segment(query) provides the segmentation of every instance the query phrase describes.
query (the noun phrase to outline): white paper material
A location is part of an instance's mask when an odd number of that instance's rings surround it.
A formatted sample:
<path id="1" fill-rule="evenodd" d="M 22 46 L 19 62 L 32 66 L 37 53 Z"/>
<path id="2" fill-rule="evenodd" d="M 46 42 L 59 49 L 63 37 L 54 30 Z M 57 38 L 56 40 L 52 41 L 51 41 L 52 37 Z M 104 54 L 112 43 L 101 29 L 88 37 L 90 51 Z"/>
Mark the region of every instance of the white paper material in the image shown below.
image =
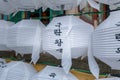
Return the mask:
<path id="1" fill-rule="evenodd" d="M 32 58 L 31 56 L 32 60 L 31 61 L 35 63 L 37 63 L 38 60 L 40 56 L 40 52 L 42 51 L 41 48 L 42 44 L 41 46 L 41 42 L 42 38 L 41 40 L 42 33 L 41 32 L 41 28 L 37 28 L 34 40 L 35 44 L 34 42 L 33 47 Z M 44 25 L 41 25 L 41 27 L 44 27 Z M 39 24 L 39 26 L 40 26 L 40 25 Z"/>
<path id="2" fill-rule="evenodd" d="M 11 4 L 10 5 L 8 1 L 10 0 L 0 0 L 0 13 L 7 15 L 8 15 L 16 11 L 16 10 Z"/>
<path id="3" fill-rule="evenodd" d="M 28 0 L 30 1 L 22 0 L 1 0 L 0 3 L 0 13 L 7 15 L 8 15 L 15 12 L 22 11 L 35 11 L 33 10 L 38 9 L 43 6 L 45 5 L 43 5 L 41 0 Z"/>
<path id="4" fill-rule="evenodd" d="M 74 75 L 70 73 L 66 74 L 63 70 L 63 68 L 50 66 L 46 66 L 41 72 L 37 72 L 39 73 L 30 79 L 31 80 L 78 80 Z"/>
<path id="5" fill-rule="evenodd" d="M 58 0 L 60 1 L 56 0 L 46 0 L 42 1 L 44 0 L 40 1 L 43 3 L 43 8 L 45 6 L 51 9 L 56 10 L 69 10 L 77 6 L 78 2 L 77 4 L 77 0 L 68 0 L 70 1 L 66 0 Z"/>
<path id="6" fill-rule="evenodd" d="M 97 80 L 120 80 L 120 78 L 114 77 L 112 78 L 102 78 Z"/>
<path id="7" fill-rule="evenodd" d="M 28 0 L 30 1 L 22 0 L 10 0 L 8 1 L 10 5 L 11 4 L 17 11 L 30 11 L 36 9 L 40 9 L 38 8 L 42 7 L 42 5 L 40 1 L 41 0 Z M 13 3 L 14 3 L 14 4 L 13 5 Z"/>
<path id="8" fill-rule="evenodd" d="M 17 51 L 15 52 L 23 55 L 24 54 L 32 54 L 32 62 L 36 63 L 39 58 L 39 55 L 41 51 L 41 37 L 42 27 L 44 27 L 44 25 L 38 20 L 23 20 L 17 23 L 9 29 L 8 34 L 9 34 L 8 36 L 7 43 L 7 47 L 9 47 L 11 49 Z"/>
<path id="9" fill-rule="evenodd" d="M 52 0 L 44 0 L 43 2 L 43 0 L 40 2 L 44 5 L 41 5 L 44 7 L 42 8 L 47 7 L 54 10 L 69 10 L 73 9 L 73 8 L 78 6 L 79 4 L 80 6 L 80 10 L 87 6 L 87 1 L 89 3 L 91 7 L 96 8 L 98 11 L 100 8 L 100 7 L 98 3 L 97 3 L 93 0 L 68 0 L 70 1 L 66 0 L 58 0 L 60 1 Z"/>
<path id="10" fill-rule="evenodd" d="M 82 0 L 77 0 L 77 5 L 79 5 Z"/>
<path id="11" fill-rule="evenodd" d="M 10 62 L 9 64 L 8 62 L 6 66 L 3 70 L 2 68 L 2 73 L 0 75 L 0 80 L 30 80 L 31 77 L 36 74 L 36 71 L 32 65 L 22 62 Z"/>
<path id="12" fill-rule="evenodd" d="M 111 5 L 109 6 L 110 10 L 118 9 L 117 8 L 117 6 L 113 5 Z"/>
<path id="13" fill-rule="evenodd" d="M 87 0 L 81 0 L 80 5 L 80 10 L 81 10 L 87 6 Z"/>
<path id="14" fill-rule="evenodd" d="M 94 32 L 93 35 L 93 43 L 92 41 L 93 47 L 93 52 L 94 56 L 110 66 L 113 69 L 120 70 L 120 49 L 119 51 L 120 47 L 120 36 L 119 38 L 120 32 L 120 20 L 118 16 L 120 16 L 120 11 L 116 11 L 111 13 L 110 14 L 110 15 L 104 22 L 100 24 Z"/>
<path id="15" fill-rule="evenodd" d="M 62 65 L 66 73 L 70 69 L 71 65 L 71 58 L 77 58 L 85 55 L 86 53 L 87 55 L 88 43 L 90 35 L 90 34 L 93 30 L 93 27 L 89 24 L 74 16 L 64 16 L 62 17 L 57 17 L 52 20 L 50 24 L 48 24 L 48 26 L 42 31 L 46 33 L 43 33 L 43 38 L 42 36 L 43 41 L 42 42 L 43 50 L 49 53 L 58 59 L 62 59 Z"/>
<path id="16" fill-rule="evenodd" d="M 87 53 L 86 49 L 87 50 L 90 33 L 94 30 L 93 29 L 92 25 L 89 24 L 76 17 L 72 16 L 65 16 L 61 17 L 57 17 L 52 20 L 50 24 L 48 24 L 48 25 L 43 32 L 47 32 L 45 33 L 43 33 L 43 43 L 42 41 L 43 50 L 47 51 L 48 52 L 54 56 L 58 59 L 61 59 L 61 53 L 58 51 L 55 50 L 59 48 L 60 47 L 55 44 L 55 40 L 58 38 L 64 39 L 66 37 L 65 35 L 67 31 L 68 31 L 70 26 L 67 25 L 71 25 L 72 26 L 72 30 L 70 31 L 69 36 L 71 43 L 71 52 L 74 53 L 70 55 L 72 55 L 72 58 L 77 58 L 83 55 L 84 53 L 85 55 Z M 54 33 L 54 29 L 55 30 L 58 28 L 54 26 L 58 24 L 59 23 L 63 24 L 61 26 L 61 30 L 62 32 L 60 37 L 55 35 Z M 70 21 L 71 20 L 73 21 Z"/>
<path id="17" fill-rule="evenodd" d="M 69 71 L 72 65 L 71 54 L 70 42 L 71 44 L 70 39 L 69 37 L 64 38 L 66 39 L 63 46 L 65 47 L 63 47 L 64 51 L 63 49 L 62 60 L 62 64 L 63 68 L 66 73 L 69 73 Z"/>
<path id="18" fill-rule="evenodd" d="M 3 20 L 0 20 L 0 51 L 9 51 L 10 49 L 6 46 L 7 42 L 7 33 L 8 31 L 7 32 L 8 28 L 9 28 L 13 25 L 15 24 L 12 22 L 7 21 Z"/>
<path id="19" fill-rule="evenodd" d="M 87 0 L 91 7 L 96 8 L 94 9 L 100 10 L 100 4 L 96 2 L 93 0 Z"/>
<path id="20" fill-rule="evenodd" d="M 88 54 L 88 62 L 91 73 L 96 77 L 94 78 L 98 79 L 99 77 L 99 69 L 98 64 L 97 64 L 93 55 L 93 51 L 92 40 L 92 35 L 91 35 L 89 43 Z"/>

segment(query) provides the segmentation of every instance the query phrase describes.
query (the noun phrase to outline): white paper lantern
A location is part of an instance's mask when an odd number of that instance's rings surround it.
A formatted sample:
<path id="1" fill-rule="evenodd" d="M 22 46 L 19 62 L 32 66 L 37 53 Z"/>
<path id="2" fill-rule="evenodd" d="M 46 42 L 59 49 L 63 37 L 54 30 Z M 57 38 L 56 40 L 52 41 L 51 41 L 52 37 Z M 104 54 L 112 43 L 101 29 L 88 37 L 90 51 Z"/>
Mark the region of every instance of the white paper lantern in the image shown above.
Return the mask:
<path id="1" fill-rule="evenodd" d="M 42 7 L 46 7 L 54 10 L 69 10 L 77 6 L 77 0 L 68 0 L 70 1 L 66 0 L 43 0 L 45 1 L 41 0 L 41 4 L 42 2 L 44 6 Z"/>
<path id="2" fill-rule="evenodd" d="M 8 1 L 10 0 L 0 0 L 0 13 L 3 14 L 8 15 L 16 11 L 16 10 L 11 4 L 10 5 Z"/>
<path id="3" fill-rule="evenodd" d="M 2 20 L 0 20 L 0 51 L 6 51 L 11 50 L 6 46 L 7 42 L 7 32 L 8 28 L 10 28 L 14 23 L 8 21 Z"/>
<path id="4" fill-rule="evenodd" d="M 120 0 L 95 0 L 97 1 L 105 4 L 112 5 L 120 5 Z"/>
<path id="5" fill-rule="evenodd" d="M 79 3 L 80 7 L 80 10 L 86 7 L 88 4 L 92 7 L 98 10 L 100 10 L 100 4 L 96 2 L 94 1 L 96 0 L 80 0 L 82 1 L 77 0 L 81 3 Z"/>
<path id="6" fill-rule="evenodd" d="M 61 52 L 57 49 L 62 48 L 64 49 L 63 46 L 65 39 L 63 38 L 69 37 L 70 39 L 69 38 L 70 44 L 69 42 L 72 55 L 73 58 L 77 58 L 87 53 L 87 50 L 89 38 L 93 29 L 92 25 L 89 24 L 76 17 L 72 16 L 65 16 L 61 17 L 57 17 L 52 20 L 45 29 L 43 35 L 43 42 L 42 40 L 43 50 L 44 50 L 48 52 L 54 56 L 58 59 L 61 59 L 61 56 L 62 52 Z"/>
<path id="7" fill-rule="evenodd" d="M 43 6 L 43 10 L 45 10 L 46 8 L 49 8 L 54 10 L 70 10 L 80 5 L 80 9 L 82 9 L 86 7 L 88 2 L 89 3 L 91 7 L 98 9 L 99 11 L 100 5 L 93 0 L 70 0 L 68 1 L 68 0 L 45 0 L 43 1 L 43 0 L 41 0 L 41 3 L 44 4 L 42 5 Z M 45 8 L 45 9 L 44 8 Z"/>
<path id="8" fill-rule="evenodd" d="M 120 70 L 120 49 L 119 51 L 120 47 L 120 20 L 118 16 L 120 16 L 120 11 L 115 11 L 117 12 L 112 12 L 108 18 L 102 23 L 98 26 L 98 28 L 94 31 L 93 36 L 92 47 L 93 45 L 93 55 L 110 66 L 111 66 L 112 69 Z"/>
<path id="9" fill-rule="evenodd" d="M 66 67 L 65 71 L 68 71 L 70 67 L 71 63 L 71 57 L 73 58 L 77 58 L 81 56 L 86 55 L 88 46 L 88 42 L 91 34 L 93 30 L 93 26 L 89 24 L 74 16 L 64 16 L 62 17 L 57 17 L 52 20 L 50 24 L 47 24 L 49 25 L 45 28 L 43 35 L 43 39 L 42 43 L 43 49 L 44 50 L 54 56 L 58 59 L 62 59 L 62 66 Z M 68 65 L 70 66 L 67 66 Z"/>
<path id="10" fill-rule="evenodd" d="M 34 76 L 29 80 L 78 80 L 74 75 L 70 73 L 66 74 L 63 70 L 63 69 L 59 67 L 47 66 L 43 69 L 43 70 L 37 73 L 38 74 Z"/>
<path id="11" fill-rule="evenodd" d="M 32 76 L 36 74 L 36 71 L 32 65 L 22 62 L 18 62 L 20 61 L 16 62 L 12 62 L 8 63 L 7 64 L 2 70 L 2 73 L 0 75 L 0 80 L 29 80 Z"/>
<path id="12" fill-rule="evenodd" d="M 38 20 L 23 20 L 17 23 L 9 29 L 8 34 L 9 34 L 8 37 L 7 45 L 10 49 L 14 50 L 18 53 L 23 54 L 31 54 L 32 52 L 32 60 L 35 64 L 36 63 L 39 57 L 39 53 L 41 52 L 41 28 L 45 26 Z"/>
<path id="13" fill-rule="evenodd" d="M 40 1 L 41 0 L 28 0 L 30 1 L 22 0 L 10 0 L 7 2 L 13 6 L 11 7 L 13 7 L 18 11 L 29 11 L 33 10 L 38 9 L 43 6 L 40 5 L 42 5 Z"/>
<path id="14" fill-rule="evenodd" d="M 120 49 L 119 51 L 120 45 L 120 20 L 118 16 L 120 16 L 120 11 L 115 11 L 117 12 L 111 12 L 109 17 L 96 28 L 96 29 L 92 34 L 89 46 L 88 55 L 88 60 L 91 73 L 98 79 L 99 77 L 99 68 L 94 58 L 94 56 L 110 66 L 113 69 L 120 70 Z"/>

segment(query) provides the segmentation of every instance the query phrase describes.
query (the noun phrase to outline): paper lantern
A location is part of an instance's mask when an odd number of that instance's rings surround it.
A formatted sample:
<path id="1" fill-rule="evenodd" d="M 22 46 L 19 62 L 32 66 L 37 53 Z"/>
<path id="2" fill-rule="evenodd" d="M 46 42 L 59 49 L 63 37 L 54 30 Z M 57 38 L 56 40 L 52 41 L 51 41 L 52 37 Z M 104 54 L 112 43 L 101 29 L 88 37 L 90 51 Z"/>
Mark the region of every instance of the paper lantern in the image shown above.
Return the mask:
<path id="1" fill-rule="evenodd" d="M 70 46 L 72 55 L 73 58 L 77 58 L 87 53 L 87 50 L 89 38 L 93 29 L 92 25 L 89 24 L 76 17 L 72 16 L 65 16 L 61 17 L 57 17 L 52 20 L 45 29 L 43 35 L 43 40 L 42 44 L 43 46 L 43 50 L 47 51 L 48 52 L 54 56 L 58 59 L 61 59 L 62 50 L 60 51 L 59 52 L 59 48 L 63 48 L 64 50 L 63 46 L 65 39 L 63 38 L 69 37 L 70 39 L 69 38 L 70 44 L 69 42 Z"/>
<path id="2" fill-rule="evenodd" d="M 11 4 L 10 5 L 8 1 L 10 0 L 0 0 L 0 13 L 7 15 L 8 15 L 16 11 L 16 10 Z"/>
<path id="3" fill-rule="evenodd" d="M 120 36 L 119 38 L 120 34 L 120 20 L 118 16 L 119 16 L 120 12 L 120 11 L 115 11 L 117 12 L 112 12 L 108 18 L 101 24 L 98 27 L 94 32 L 93 35 L 93 39 L 92 43 L 93 47 L 93 53 L 95 57 L 96 57 L 110 66 L 111 66 L 112 69 L 115 69 L 120 70 L 120 49 L 119 51 L 120 47 Z"/>
<path id="4" fill-rule="evenodd" d="M 8 34 L 9 34 L 8 37 L 7 46 L 11 49 L 16 51 L 16 53 L 19 53 L 23 55 L 24 54 L 28 54 L 32 53 L 32 60 L 35 64 L 39 58 L 39 54 L 41 51 L 41 28 L 45 26 L 38 20 L 23 20 L 17 23 L 9 29 Z"/>
<path id="5" fill-rule="evenodd" d="M 48 66 L 46 66 L 42 71 L 37 73 L 37 75 L 36 75 L 29 80 L 78 80 L 74 75 L 70 73 L 68 74 L 65 73 L 62 68 L 58 67 Z"/>
<path id="6" fill-rule="evenodd" d="M 0 13 L 7 15 L 11 15 L 10 14 L 15 12 L 15 13 L 19 11 L 35 11 L 33 10 L 38 9 L 43 6 L 42 1 L 40 0 L 28 0 L 30 1 L 22 0 L 0 0 Z"/>
<path id="7" fill-rule="evenodd" d="M 100 4 L 96 2 L 94 1 L 96 0 L 78 0 L 79 2 L 80 8 L 79 6 L 80 10 L 86 7 L 88 4 L 92 7 L 98 10 L 100 10 Z"/>
<path id="8" fill-rule="evenodd" d="M 40 1 L 41 0 L 28 0 L 30 1 L 22 0 L 9 0 L 8 3 L 12 5 L 17 11 L 31 11 L 36 9 L 40 9 L 38 8 L 42 7 L 42 5 Z"/>
<path id="9" fill-rule="evenodd" d="M 30 80 L 31 77 L 36 74 L 36 71 L 32 65 L 22 62 L 18 62 L 20 61 L 16 62 L 13 62 L 7 63 L 7 65 L 2 69 L 2 73 L 0 75 L 0 80 Z"/>
<path id="10" fill-rule="evenodd" d="M 92 34 L 89 46 L 88 55 L 88 60 L 91 73 L 98 79 L 99 77 L 99 68 L 94 58 L 94 56 L 102 61 L 108 65 L 113 69 L 120 70 L 120 53 L 119 55 L 120 51 L 119 49 L 120 45 L 120 39 L 119 41 L 120 37 L 119 38 L 120 30 L 120 20 L 118 16 L 120 16 L 120 11 L 115 11 L 117 12 L 111 12 L 109 17 L 96 28 L 96 29 Z"/>
<path id="11" fill-rule="evenodd" d="M 97 1 L 105 4 L 112 5 L 120 5 L 120 0 L 95 0 Z"/>
<path id="12" fill-rule="evenodd" d="M 53 0 L 43 0 L 45 1 L 42 0 L 41 3 L 43 3 L 44 6 L 43 7 L 47 6 L 45 7 L 55 10 L 69 10 L 77 6 L 77 0 L 68 0 L 70 1 L 66 0 L 57 0 L 59 1 Z"/>
<path id="13" fill-rule="evenodd" d="M 82 56 L 85 55 L 86 55 L 88 46 L 88 42 L 91 34 L 93 30 L 93 26 L 89 24 L 74 16 L 64 16 L 62 17 L 57 17 L 52 20 L 50 24 L 48 24 L 48 26 L 42 31 L 44 32 L 43 35 L 43 40 L 42 42 L 43 50 L 49 53 L 54 56 L 58 59 L 62 59 L 62 63 L 66 63 L 63 65 L 72 64 L 68 62 L 71 60 L 71 56 L 73 58 L 77 58 Z M 68 66 L 65 68 L 69 69 Z"/>
<path id="14" fill-rule="evenodd" d="M 6 46 L 7 42 L 7 32 L 8 28 L 10 28 L 14 23 L 8 21 L 2 20 L 0 20 L 0 51 L 9 51 L 10 49 Z"/>

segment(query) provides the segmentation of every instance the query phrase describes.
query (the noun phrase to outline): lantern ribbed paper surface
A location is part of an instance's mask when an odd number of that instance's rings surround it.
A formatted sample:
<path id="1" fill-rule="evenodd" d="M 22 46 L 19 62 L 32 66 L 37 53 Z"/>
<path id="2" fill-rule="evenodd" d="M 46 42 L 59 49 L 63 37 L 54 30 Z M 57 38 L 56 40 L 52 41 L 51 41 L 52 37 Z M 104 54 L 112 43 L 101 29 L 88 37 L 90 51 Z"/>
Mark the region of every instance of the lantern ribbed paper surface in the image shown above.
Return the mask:
<path id="1" fill-rule="evenodd" d="M 42 2 L 44 6 L 42 7 L 46 7 L 45 6 L 54 10 L 69 10 L 75 7 L 77 7 L 77 3 L 78 5 L 77 0 L 68 0 L 70 1 L 66 0 L 62 0 L 56 1 L 58 0 L 43 0 L 45 1 L 41 0 L 41 2 Z M 79 0 L 78 2 L 80 2 Z"/>
<path id="2" fill-rule="evenodd" d="M 5 66 L 2 70 L 2 74 L 0 74 L 0 80 L 29 80 L 32 76 L 36 74 L 36 71 L 32 65 L 22 62 L 9 62 L 11 63 L 7 63 L 6 68 Z"/>
<path id="3" fill-rule="evenodd" d="M 119 2 L 120 4 L 120 0 L 95 0 L 97 1 L 105 4 L 112 5 L 120 5 Z"/>
<path id="4" fill-rule="evenodd" d="M 93 39 L 92 43 L 93 47 L 93 53 L 95 57 L 96 57 L 110 66 L 111 66 L 112 69 L 116 69 L 120 70 L 120 20 L 118 16 L 120 16 L 120 11 L 115 11 L 117 12 L 112 12 L 108 18 L 101 24 L 98 27 L 94 32 L 93 35 Z"/>
<path id="5" fill-rule="evenodd" d="M 112 12 L 108 18 L 98 26 L 94 32 L 92 34 L 90 44 L 88 55 L 88 59 L 90 70 L 97 79 L 99 75 L 99 69 L 97 63 L 95 61 L 93 56 L 94 56 L 110 66 L 113 69 L 120 70 L 120 20 L 118 16 L 120 16 L 120 11 L 115 11 L 117 12 Z"/>
<path id="6" fill-rule="evenodd" d="M 8 21 L 2 20 L 0 20 L 0 50 L 2 51 L 11 50 L 6 46 L 7 42 L 7 32 L 8 28 L 10 28 L 14 23 Z"/>
<path id="7" fill-rule="evenodd" d="M 89 3 L 91 7 L 96 8 L 98 11 L 100 7 L 100 5 L 93 0 L 68 0 L 70 1 L 66 0 L 57 0 L 59 1 L 55 0 L 43 0 L 45 1 L 41 0 L 41 2 L 43 5 L 43 10 L 45 8 L 49 8 L 55 10 L 71 10 L 78 6 L 79 5 L 80 5 L 80 9 L 82 9 L 87 6 L 87 3 Z"/>
<path id="8" fill-rule="evenodd" d="M 8 37 L 7 46 L 11 49 L 16 51 L 16 53 L 24 54 L 28 54 L 32 53 L 32 60 L 35 64 L 36 63 L 39 57 L 39 53 L 41 52 L 41 28 L 45 26 L 38 20 L 23 20 L 17 23 L 9 29 L 8 34 L 9 34 Z"/>
<path id="9" fill-rule="evenodd" d="M 69 37 L 70 39 L 69 38 L 70 44 L 69 42 L 70 46 L 72 55 L 73 58 L 77 58 L 87 53 L 87 50 L 89 38 L 91 34 L 92 30 L 93 32 L 93 27 L 89 24 L 76 17 L 72 16 L 65 16 L 61 17 L 57 17 L 52 20 L 50 24 L 49 23 L 47 27 L 46 27 L 44 32 L 46 33 L 43 33 L 43 43 L 42 41 L 43 45 L 42 43 L 43 47 L 43 51 L 44 50 L 48 52 L 54 56 L 59 59 L 61 59 L 61 52 L 57 49 L 62 48 L 63 48 L 62 44 L 63 46 L 65 39 L 63 38 Z M 70 29 L 71 27 L 71 31 Z"/>
<path id="10" fill-rule="evenodd" d="M 48 26 L 42 31 L 44 31 L 43 35 L 43 39 L 42 43 L 43 49 L 44 50 L 54 56 L 58 59 L 62 59 L 62 66 L 66 66 L 66 71 L 68 71 L 70 67 L 71 63 L 71 57 L 74 58 L 78 58 L 78 57 L 86 55 L 88 46 L 88 42 L 91 34 L 93 30 L 93 29 L 92 25 L 89 24 L 74 16 L 64 16 L 62 17 L 57 17 L 52 20 L 50 24 L 48 24 Z M 68 65 L 70 66 L 67 66 Z"/>
<path id="11" fill-rule="evenodd" d="M 63 70 L 62 68 L 58 67 L 51 66 L 47 66 L 40 72 L 39 72 L 29 80 L 78 80 L 74 75 L 70 73 L 66 74 Z"/>
<path id="12" fill-rule="evenodd" d="M 0 13 L 7 15 L 8 15 L 16 11 L 16 10 L 11 4 L 10 5 L 8 1 L 10 0 L 6 1 L 8 0 L 0 0 Z"/>
<path id="13" fill-rule="evenodd" d="M 8 2 L 18 11 L 31 11 L 35 9 L 37 9 L 43 6 L 40 5 L 42 5 L 40 0 L 28 0 L 30 1 L 22 0 L 9 0 Z"/>

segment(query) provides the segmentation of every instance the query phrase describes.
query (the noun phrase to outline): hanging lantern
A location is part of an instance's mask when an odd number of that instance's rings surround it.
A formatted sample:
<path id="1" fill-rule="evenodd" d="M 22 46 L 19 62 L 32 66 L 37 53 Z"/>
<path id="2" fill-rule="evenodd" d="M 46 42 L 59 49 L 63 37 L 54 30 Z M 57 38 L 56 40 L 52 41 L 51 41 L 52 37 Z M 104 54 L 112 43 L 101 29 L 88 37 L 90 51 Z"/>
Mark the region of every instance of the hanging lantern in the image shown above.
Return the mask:
<path id="1" fill-rule="evenodd" d="M 39 72 L 29 80 L 78 80 L 74 75 L 70 73 L 68 74 L 65 73 L 62 69 L 63 68 L 51 66 L 47 66 L 40 72 Z"/>
<path id="2" fill-rule="evenodd" d="M 14 23 L 3 20 L 0 20 L 0 51 L 9 51 L 11 49 L 7 48 L 6 44 L 7 42 L 7 32 L 8 28 L 10 28 Z"/>
<path id="3" fill-rule="evenodd" d="M 61 59 L 62 50 L 63 46 L 66 37 L 67 37 L 71 38 L 69 39 L 71 51 L 72 58 L 77 58 L 87 53 L 87 50 L 89 38 L 93 29 L 92 25 L 89 24 L 76 17 L 72 16 L 65 16 L 61 17 L 57 17 L 52 20 L 50 24 L 48 24 L 48 25 L 45 29 L 43 35 L 43 40 L 42 44 L 43 46 L 43 50 L 47 51 L 48 52 L 54 56 L 58 59 Z"/>
<path id="4" fill-rule="evenodd" d="M 97 79 L 99 76 L 99 71 L 98 66 L 93 57 L 94 56 L 108 65 L 113 69 L 118 70 L 120 70 L 120 49 L 119 51 L 120 45 L 120 20 L 118 16 L 120 16 L 120 11 L 114 11 L 116 12 L 111 12 L 109 17 L 103 22 L 99 25 L 93 33 L 91 39 L 89 50 L 88 59 L 90 70 Z"/>
<path id="5" fill-rule="evenodd" d="M 30 1 L 22 0 L 8 0 L 8 2 L 11 6 L 12 4 L 12 8 L 13 6 L 16 10 L 17 11 L 34 11 L 36 9 L 40 9 L 38 8 L 42 7 L 41 1 L 39 0 L 28 0 Z"/>
<path id="6" fill-rule="evenodd" d="M 32 53 L 32 60 L 35 64 L 39 58 L 39 54 L 41 51 L 41 27 L 45 27 L 44 26 L 39 20 L 23 20 L 17 23 L 9 29 L 8 34 L 9 34 L 8 37 L 7 46 L 11 49 L 17 51 L 15 52 L 23 55 L 24 54 L 28 54 Z"/>
<path id="7" fill-rule="evenodd" d="M 93 47 L 93 53 L 95 57 L 96 57 L 110 66 L 111 66 L 112 69 L 115 69 L 120 70 L 120 49 L 119 51 L 120 47 L 120 20 L 118 16 L 120 15 L 120 11 L 115 11 L 117 12 L 112 12 L 108 18 L 101 24 L 98 27 L 94 32 L 93 35 L 93 39 L 92 43 Z"/>
<path id="8" fill-rule="evenodd" d="M 58 0 L 60 1 L 54 0 L 45 0 L 40 2 L 43 3 L 44 6 L 43 7 L 49 8 L 55 10 L 69 10 L 77 6 L 77 0 L 68 0 L 70 1 L 66 0 Z"/>
<path id="9" fill-rule="evenodd" d="M 66 65 L 69 65 L 69 67 L 67 66 L 66 69 L 69 69 L 71 64 L 71 57 L 73 58 L 77 58 L 83 56 L 87 54 L 88 42 L 91 34 L 93 30 L 93 29 L 92 25 L 89 24 L 76 17 L 72 16 L 64 16 L 62 17 L 57 17 L 52 20 L 50 24 L 48 24 L 48 26 L 42 31 L 44 32 L 43 35 L 43 39 L 42 43 L 43 49 L 44 50 L 52 55 L 58 59 L 62 59 L 62 66 Z"/>
<path id="10" fill-rule="evenodd" d="M 9 0 L 0 0 L 0 13 L 3 14 L 8 15 L 16 11 L 16 10 L 10 3 L 9 5 Z"/>
<path id="11" fill-rule="evenodd" d="M 34 67 L 29 64 L 22 62 L 9 62 L 11 63 L 7 63 L 6 66 L 5 65 L 1 72 L 0 76 L 0 80 L 30 80 L 31 77 L 36 74 L 36 69 L 35 71 Z"/>
<path id="12" fill-rule="evenodd" d="M 40 2 L 44 5 L 42 5 L 43 9 L 44 12 L 46 8 L 49 8 L 55 10 L 70 10 L 74 8 L 79 6 L 79 4 L 81 8 L 79 9 L 82 9 L 87 6 L 87 3 L 89 3 L 91 7 L 96 8 L 98 11 L 100 7 L 100 5 L 93 0 L 68 0 L 70 1 L 66 0 L 44 0 L 43 2 L 43 0 Z"/>

